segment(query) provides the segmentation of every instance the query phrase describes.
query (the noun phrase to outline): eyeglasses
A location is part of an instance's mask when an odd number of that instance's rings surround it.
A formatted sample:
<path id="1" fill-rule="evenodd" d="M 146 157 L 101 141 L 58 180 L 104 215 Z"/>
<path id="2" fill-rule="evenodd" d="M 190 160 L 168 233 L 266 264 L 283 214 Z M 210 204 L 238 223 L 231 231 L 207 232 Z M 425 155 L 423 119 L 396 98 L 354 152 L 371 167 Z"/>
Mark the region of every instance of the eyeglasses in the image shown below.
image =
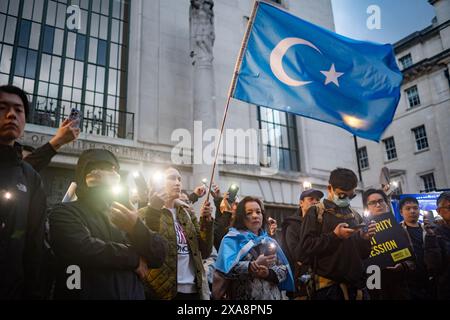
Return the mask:
<path id="1" fill-rule="evenodd" d="M 338 198 L 342 200 L 343 199 L 349 198 L 351 200 L 357 196 L 356 194 L 353 194 L 349 196 L 347 194 L 341 193 L 336 195 L 338 196 Z"/>
<path id="2" fill-rule="evenodd" d="M 385 200 L 384 199 L 380 199 L 378 200 L 374 200 L 367 203 L 369 207 L 370 206 L 373 206 L 380 205 L 380 206 L 384 204 L 385 204 Z"/>

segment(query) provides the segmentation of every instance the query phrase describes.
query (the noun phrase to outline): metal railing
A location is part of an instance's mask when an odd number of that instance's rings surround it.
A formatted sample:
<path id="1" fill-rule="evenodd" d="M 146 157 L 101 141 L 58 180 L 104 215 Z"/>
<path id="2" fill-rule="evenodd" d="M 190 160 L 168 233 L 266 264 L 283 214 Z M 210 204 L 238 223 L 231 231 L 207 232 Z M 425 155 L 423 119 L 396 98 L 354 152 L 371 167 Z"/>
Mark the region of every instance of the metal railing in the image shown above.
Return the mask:
<path id="1" fill-rule="evenodd" d="M 98 135 L 116 138 L 130 139 L 134 139 L 134 113 L 91 105 L 44 96 L 30 95 L 31 101 L 31 108 L 28 122 L 31 123 L 56 128 L 69 116 L 72 108 L 79 110 L 82 116 L 80 123 L 80 128 L 82 132 Z"/>

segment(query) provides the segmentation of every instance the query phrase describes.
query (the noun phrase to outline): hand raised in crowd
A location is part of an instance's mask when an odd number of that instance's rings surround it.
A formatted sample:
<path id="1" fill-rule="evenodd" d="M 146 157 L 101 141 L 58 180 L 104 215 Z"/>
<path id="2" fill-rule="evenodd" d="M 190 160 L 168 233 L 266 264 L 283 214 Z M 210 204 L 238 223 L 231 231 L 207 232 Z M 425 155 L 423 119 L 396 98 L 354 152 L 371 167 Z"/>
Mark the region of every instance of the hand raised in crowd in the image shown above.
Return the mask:
<path id="1" fill-rule="evenodd" d="M 362 238 L 366 240 L 370 240 L 376 233 L 376 223 L 375 221 L 371 221 L 367 228 L 367 231 L 360 230 L 360 234 Z"/>
<path id="2" fill-rule="evenodd" d="M 206 194 L 206 190 L 205 186 L 201 185 L 201 186 L 196 187 L 193 192 L 200 198 L 204 196 Z"/>
<path id="3" fill-rule="evenodd" d="M 131 234 L 138 218 L 137 211 L 129 209 L 124 205 L 117 202 L 113 202 L 111 209 L 110 219 L 113 224 L 117 226 L 121 230 Z"/>
<path id="4" fill-rule="evenodd" d="M 72 126 L 74 124 L 74 120 L 65 119 L 62 123 L 60 127 L 58 129 L 55 135 L 56 136 L 53 136 L 49 142 L 55 151 L 56 151 L 64 145 L 77 139 L 80 133 L 80 129 Z"/>
<path id="5" fill-rule="evenodd" d="M 346 223 L 339 223 L 335 228 L 333 232 L 334 232 L 337 237 L 341 239 L 346 239 L 352 236 L 355 231 L 355 230 L 348 228 L 349 225 Z"/>
<path id="6" fill-rule="evenodd" d="M 210 202 L 209 201 L 205 201 L 202 205 L 200 211 L 200 217 L 202 217 L 207 221 L 212 221 L 211 211 L 212 211 Z"/>
<path id="7" fill-rule="evenodd" d="M 269 228 L 268 232 L 269 236 L 273 237 L 275 234 L 277 230 L 277 220 L 270 217 L 268 219 Z"/>
<path id="8" fill-rule="evenodd" d="M 225 192 L 219 208 L 221 213 L 227 212 L 231 212 L 231 207 L 228 201 L 229 196 L 229 192 Z"/>
<path id="9" fill-rule="evenodd" d="M 217 185 L 213 183 L 212 185 L 212 189 L 211 194 L 212 195 L 214 199 L 216 199 L 220 197 L 220 189 Z"/>
<path id="10" fill-rule="evenodd" d="M 139 265 L 138 266 L 135 270 L 135 272 L 139 277 L 140 279 L 144 280 L 148 271 L 148 267 L 146 262 L 144 258 L 140 257 L 139 261 Z"/>

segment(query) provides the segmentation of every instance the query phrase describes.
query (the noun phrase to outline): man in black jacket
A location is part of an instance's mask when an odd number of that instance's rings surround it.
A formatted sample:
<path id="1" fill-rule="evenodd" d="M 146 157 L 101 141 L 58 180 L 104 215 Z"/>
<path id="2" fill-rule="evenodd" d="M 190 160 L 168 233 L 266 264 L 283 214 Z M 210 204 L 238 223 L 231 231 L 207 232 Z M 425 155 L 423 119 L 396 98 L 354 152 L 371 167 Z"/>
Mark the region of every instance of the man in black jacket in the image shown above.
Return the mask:
<path id="1" fill-rule="evenodd" d="M 424 256 L 426 265 L 429 273 L 435 278 L 437 290 L 436 295 L 438 300 L 450 300 L 450 192 L 447 191 L 442 193 L 437 200 L 437 210 L 442 219 L 433 222 L 426 221 L 425 224 L 426 234 L 424 244 Z"/>
<path id="2" fill-rule="evenodd" d="M 165 239 L 147 228 L 135 211 L 127 207 L 127 203 L 113 201 L 111 188 L 121 182 L 118 174 L 119 164 L 115 156 L 109 151 L 102 149 L 91 149 L 82 153 L 79 159 L 76 170 L 77 194 L 78 200 L 56 206 L 50 213 L 50 241 L 58 262 L 58 272 L 55 291 L 55 299 L 145 299 L 144 288 L 140 278 L 144 278 L 148 267 L 157 268 L 161 266 L 166 256 L 168 245 Z M 67 286 L 68 275 L 67 270 L 72 264 L 80 268 L 80 289 L 72 289 Z"/>
<path id="3" fill-rule="evenodd" d="M 15 145 L 15 141 L 23 134 L 26 116 L 29 105 L 26 95 L 23 90 L 10 85 L 0 86 L 0 299 L 39 299 L 44 297 L 42 278 L 42 271 L 44 251 L 45 217 L 46 201 L 41 178 L 30 165 L 21 160 L 21 150 L 20 145 Z"/>
<path id="4" fill-rule="evenodd" d="M 295 259 L 296 253 L 299 251 L 300 241 L 301 224 L 304 216 L 311 206 L 318 204 L 324 195 L 321 191 L 313 189 L 309 189 L 301 192 L 299 203 L 299 211 L 294 215 L 290 216 L 283 220 L 282 227 L 282 234 L 281 239 L 283 250 L 289 261 L 291 269 L 294 273 L 294 278 L 297 290 L 299 288 L 299 277 L 305 272 L 304 267 L 302 268 L 303 264 Z M 296 292 L 295 296 L 304 294 L 304 292 Z"/>
<path id="5" fill-rule="evenodd" d="M 363 262 L 369 255 L 371 250 L 370 239 L 375 234 L 376 224 L 371 222 L 366 229 L 357 229 L 362 220 L 358 213 L 350 207 L 350 201 L 356 196 L 355 191 L 357 184 L 357 178 L 354 172 L 348 169 L 340 168 L 331 171 L 328 188 L 328 199 L 324 199 L 322 211 L 319 206 L 312 206 L 306 214 L 302 223 L 300 247 L 297 253 L 297 260 L 310 264 L 313 268 L 315 288 L 314 299 L 325 300 L 362 299 L 365 285 L 365 273 Z"/>

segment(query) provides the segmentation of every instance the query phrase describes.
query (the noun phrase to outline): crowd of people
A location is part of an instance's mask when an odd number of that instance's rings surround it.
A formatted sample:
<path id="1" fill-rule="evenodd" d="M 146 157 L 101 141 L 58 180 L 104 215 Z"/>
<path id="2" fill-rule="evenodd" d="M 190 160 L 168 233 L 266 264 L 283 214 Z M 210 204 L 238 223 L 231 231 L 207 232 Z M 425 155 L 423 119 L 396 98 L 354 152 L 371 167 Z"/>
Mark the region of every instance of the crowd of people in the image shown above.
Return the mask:
<path id="1" fill-rule="evenodd" d="M 197 186 L 191 194 L 183 188 L 183 177 L 176 168 L 170 167 L 164 171 L 162 184 L 158 186 L 140 182 L 139 197 L 132 203 L 125 196 L 118 197 L 111 188 L 121 183 L 120 163 L 114 154 L 104 149 L 89 149 L 80 154 L 75 172 L 76 200 L 48 207 L 39 171 L 47 166 L 60 147 L 78 137 L 79 131 L 70 120 L 64 121 L 50 142 L 37 149 L 24 148 L 17 141 L 23 134 L 29 107 L 27 96 L 21 89 L 8 85 L 0 88 L 0 299 L 36 299 L 207 300 L 211 299 L 258 300 L 308 299 L 325 300 L 450 299 L 450 192 L 442 192 L 437 201 L 437 211 L 441 219 L 419 223 L 419 204 L 415 198 L 401 199 L 402 229 L 406 235 L 413 253 L 410 258 L 381 270 L 381 287 L 373 290 L 367 287 L 366 261 L 371 253 L 371 241 L 376 233 L 376 216 L 391 212 L 390 200 L 383 189 L 369 189 L 363 193 L 363 205 L 369 214 L 364 217 L 349 205 L 356 195 L 358 180 L 353 170 L 338 168 L 330 173 L 327 194 L 315 189 L 304 190 L 299 197 L 298 213 L 283 220 L 279 232 L 277 221 L 265 213 L 263 199 L 250 196 L 240 198 L 221 191 L 215 183 L 209 192 L 205 185 Z M 71 285 L 73 265 L 80 269 L 77 285 Z M 193 204 L 201 200 L 198 212 Z"/>

